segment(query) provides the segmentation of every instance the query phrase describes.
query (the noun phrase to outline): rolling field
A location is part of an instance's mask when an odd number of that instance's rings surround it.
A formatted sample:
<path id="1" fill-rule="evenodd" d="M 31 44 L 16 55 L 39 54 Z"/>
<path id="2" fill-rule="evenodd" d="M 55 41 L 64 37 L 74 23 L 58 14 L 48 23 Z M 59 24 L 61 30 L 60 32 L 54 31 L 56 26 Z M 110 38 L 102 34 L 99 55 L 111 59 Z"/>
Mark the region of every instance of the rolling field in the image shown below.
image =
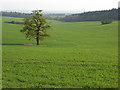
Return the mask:
<path id="1" fill-rule="evenodd" d="M 24 34 L 19 31 L 21 30 L 23 26 L 21 25 L 4 23 L 4 21 L 12 21 L 10 20 L 18 21 L 22 21 L 22 18 L 3 17 L 2 28 L 3 41 L 2 44 L 2 72 L 2 80 L 3 88 L 117 88 L 118 86 L 118 23 L 119 22 L 115 21 L 112 23 L 107 25 L 103 25 L 102 26 L 100 22 L 70 22 L 48 21 L 51 22 L 52 26 L 51 30 L 48 30 L 52 37 L 45 38 L 45 40 L 40 42 L 42 46 L 30 45 L 23 45 L 26 44 L 36 44 L 35 40 L 30 40 L 30 41 L 26 39 Z"/>

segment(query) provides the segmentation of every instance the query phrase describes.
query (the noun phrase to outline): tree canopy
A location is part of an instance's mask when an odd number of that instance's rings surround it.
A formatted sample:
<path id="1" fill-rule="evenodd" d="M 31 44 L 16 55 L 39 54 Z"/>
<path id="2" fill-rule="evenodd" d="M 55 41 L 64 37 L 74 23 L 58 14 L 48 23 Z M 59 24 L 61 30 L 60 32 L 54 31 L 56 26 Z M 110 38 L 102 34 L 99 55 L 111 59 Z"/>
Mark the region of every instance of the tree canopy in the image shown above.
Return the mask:
<path id="1" fill-rule="evenodd" d="M 26 17 L 24 20 L 24 26 L 22 30 L 20 30 L 20 31 L 25 33 L 26 37 L 26 38 L 30 40 L 31 38 L 35 38 L 37 43 L 37 45 L 39 45 L 39 41 L 45 39 L 43 38 L 50 35 L 47 33 L 47 31 L 51 26 L 48 22 L 47 24 L 46 18 L 43 17 L 42 10 L 33 10 L 35 11 L 31 11 L 33 12 L 31 16 L 32 17 Z"/>

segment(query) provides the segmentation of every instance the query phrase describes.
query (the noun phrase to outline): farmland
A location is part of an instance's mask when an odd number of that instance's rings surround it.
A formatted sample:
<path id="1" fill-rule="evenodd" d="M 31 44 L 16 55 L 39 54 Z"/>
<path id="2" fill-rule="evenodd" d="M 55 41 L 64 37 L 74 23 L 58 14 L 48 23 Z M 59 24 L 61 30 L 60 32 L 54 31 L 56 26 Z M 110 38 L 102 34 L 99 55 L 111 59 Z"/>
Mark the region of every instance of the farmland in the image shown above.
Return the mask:
<path id="1" fill-rule="evenodd" d="M 3 17 L 2 24 L 2 60 L 2 84 L 3 88 L 117 88 L 118 86 L 118 28 L 118 23 L 117 21 L 113 21 L 113 23 L 105 25 L 101 25 L 101 23 L 96 21 L 92 22 L 63 22 L 51 20 L 47 21 L 51 23 L 52 27 L 48 32 L 52 35 L 48 38 L 45 38 L 45 40 L 40 42 L 42 44 L 39 46 L 35 46 L 36 43 L 34 39 L 30 40 L 30 41 L 26 39 L 24 34 L 19 32 L 21 28 L 22 30 L 23 25 L 12 24 L 4 23 L 6 21 L 12 21 L 12 20 L 21 22 L 23 18 Z M 33 45 L 23 45 L 25 44 L 35 44 Z"/>

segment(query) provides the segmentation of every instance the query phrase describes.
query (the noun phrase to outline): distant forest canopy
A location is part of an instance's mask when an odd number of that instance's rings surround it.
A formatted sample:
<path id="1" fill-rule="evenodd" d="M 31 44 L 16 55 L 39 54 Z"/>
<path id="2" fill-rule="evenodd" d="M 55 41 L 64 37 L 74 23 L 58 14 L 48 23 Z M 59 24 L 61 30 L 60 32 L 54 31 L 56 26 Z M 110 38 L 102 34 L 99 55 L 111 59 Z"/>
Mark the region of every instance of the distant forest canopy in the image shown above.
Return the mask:
<path id="1" fill-rule="evenodd" d="M 28 16 L 32 15 L 28 13 L 24 13 L 14 12 L 6 12 L 2 11 L 2 16 L 15 17 L 23 18 L 27 16 Z"/>
<path id="2" fill-rule="evenodd" d="M 100 21 L 105 19 L 112 20 L 118 20 L 118 9 L 113 9 L 109 10 L 105 10 L 99 11 L 94 11 L 86 12 L 78 14 L 74 14 L 67 16 L 66 16 L 63 18 L 59 19 L 60 21 L 69 22 L 74 22 L 87 21 Z"/>
<path id="3" fill-rule="evenodd" d="M 46 19 L 51 20 L 57 20 L 65 22 L 74 22 L 89 21 L 100 21 L 105 19 L 114 20 L 118 20 L 119 17 L 120 19 L 120 10 L 118 9 L 112 8 L 114 9 L 108 10 L 94 11 L 90 11 L 82 13 L 75 14 L 67 15 L 63 13 L 64 14 L 54 14 L 56 13 L 52 14 L 43 14 Z M 32 15 L 29 13 L 25 13 L 11 12 L 2 12 L 2 16 L 17 17 L 23 18 L 27 16 L 28 16 L 28 17 Z"/>
<path id="4" fill-rule="evenodd" d="M 31 13 L 27 13 L 13 12 L 6 12 L 2 11 L 2 16 L 14 17 L 25 18 L 26 16 L 30 17 L 32 14 Z M 54 14 L 43 14 L 43 15 L 45 18 L 50 20 L 58 17 L 62 17 L 66 15 L 63 13 L 62 13 L 58 14 L 60 13 L 56 14 L 52 13 Z"/>

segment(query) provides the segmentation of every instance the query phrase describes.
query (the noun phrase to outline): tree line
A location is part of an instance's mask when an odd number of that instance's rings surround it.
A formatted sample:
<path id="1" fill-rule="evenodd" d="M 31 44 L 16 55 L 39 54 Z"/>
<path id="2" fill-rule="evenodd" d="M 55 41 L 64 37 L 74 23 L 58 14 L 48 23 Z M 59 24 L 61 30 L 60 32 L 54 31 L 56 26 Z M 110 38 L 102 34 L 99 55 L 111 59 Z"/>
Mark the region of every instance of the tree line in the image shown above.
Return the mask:
<path id="1" fill-rule="evenodd" d="M 60 16 L 56 14 L 53 15 L 53 14 L 44 15 L 43 13 L 43 15 L 46 19 L 51 20 L 57 20 L 65 22 L 74 22 L 89 21 L 94 21 L 109 20 L 118 20 L 118 19 L 120 16 L 119 14 L 118 16 L 119 12 L 120 14 L 119 9 L 116 9 L 115 8 L 108 10 L 94 11 L 90 11 L 82 13 L 67 15 L 65 17 L 65 14 L 61 14 Z M 27 17 L 25 16 L 31 17 L 31 13 L 25 13 L 11 12 L 2 12 L 2 16 L 17 17 L 21 17 L 22 18 Z"/>
<path id="2" fill-rule="evenodd" d="M 104 19 L 109 20 L 118 20 L 118 9 L 114 9 L 114 8 L 110 10 L 95 11 L 91 11 L 78 14 L 74 14 L 67 16 L 66 16 L 63 18 L 58 19 L 59 21 L 70 22 L 74 22 L 87 21 L 97 21 L 106 20 Z"/>
<path id="3" fill-rule="evenodd" d="M 14 17 L 25 18 L 27 16 L 31 16 L 31 14 L 29 13 L 25 13 L 13 12 L 4 12 L 3 10 L 2 15 L 3 16 Z"/>
<path id="4" fill-rule="evenodd" d="M 13 12 L 4 12 L 3 10 L 2 15 L 2 16 L 15 17 L 21 18 L 30 17 L 32 16 L 32 13 L 27 13 Z M 43 14 L 44 17 L 49 20 L 56 20 L 56 17 L 58 19 L 60 17 L 64 17 L 66 15 L 63 13 L 58 14 L 60 13 L 53 14 L 55 13 L 52 14 L 50 13 L 46 14 Z"/>

